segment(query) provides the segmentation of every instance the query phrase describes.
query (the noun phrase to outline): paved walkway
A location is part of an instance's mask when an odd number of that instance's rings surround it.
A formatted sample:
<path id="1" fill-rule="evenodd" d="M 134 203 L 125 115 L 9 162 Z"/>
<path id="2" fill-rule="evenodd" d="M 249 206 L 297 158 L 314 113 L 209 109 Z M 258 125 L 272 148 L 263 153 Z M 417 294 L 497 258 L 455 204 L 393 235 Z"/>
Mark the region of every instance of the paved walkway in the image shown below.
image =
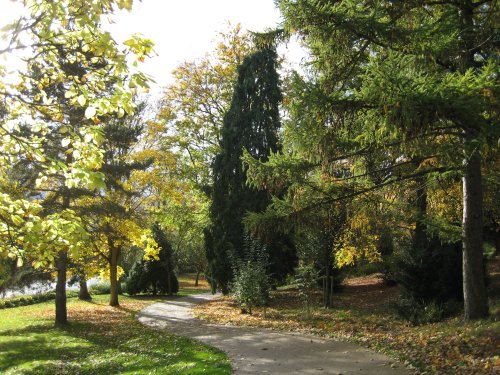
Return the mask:
<path id="1" fill-rule="evenodd" d="M 381 375 L 408 375 L 412 373 L 397 362 L 383 355 L 351 343 L 323 339 L 305 334 L 285 333 L 262 329 L 209 324 L 195 318 L 191 311 L 192 307 L 217 297 L 210 294 L 202 294 L 154 304 L 144 309 L 139 315 L 139 322 L 149 326 L 166 330 L 171 333 L 192 338 L 218 348 L 228 354 L 235 374 L 259 374 L 266 373 L 275 375 L 286 374 L 328 374 L 343 375 L 358 374 Z"/>

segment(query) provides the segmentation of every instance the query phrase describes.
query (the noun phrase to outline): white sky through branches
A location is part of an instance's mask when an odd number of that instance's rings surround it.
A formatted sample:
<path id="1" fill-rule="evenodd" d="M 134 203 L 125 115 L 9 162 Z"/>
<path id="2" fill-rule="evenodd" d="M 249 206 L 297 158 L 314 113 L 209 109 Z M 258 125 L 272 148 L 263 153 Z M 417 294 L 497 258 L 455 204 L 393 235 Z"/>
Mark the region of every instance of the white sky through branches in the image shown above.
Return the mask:
<path id="1" fill-rule="evenodd" d="M 151 87 L 153 92 L 159 92 L 161 87 L 171 82 L 171 71 L 181 63 L 185 61 L 203 57 L 207 53 L 214 48 L 214 41 L 217 37 L 217 33 L 228 29 L 228 21 L 234 26 L 240 22 L 244 30 L 263 31 L 268 28 L 273 28 L 279 25 L 281 21 L 280 13 L 275 7 L 273 0 L 145 0 L 141 1 L 135 0 L 132 12 L 123 11 L 116 14 L 113 18 L 114 23 L 106 26 L 118 42 L 122 42 L 130 38 L 133 33 L 140 33 L 154 41 L 157 55 L 140 65 L 140 70 L 151 76 L 157 83 Z M 6 0 L 0 0 L 0 26 L 2 27 L 16 19 L 23 10 L 22 6 L 18 1 Z M 289 46 L 289 52 L 280 51 L 291 55 L 291 60 L 298 60 L 299 48 L 292 42 Z M 3 55 L 0 59 L 0 65 L 15 66 L 11 58 L 6 60 Z M 0 49 L 6 42 L 0 41 Z"/>

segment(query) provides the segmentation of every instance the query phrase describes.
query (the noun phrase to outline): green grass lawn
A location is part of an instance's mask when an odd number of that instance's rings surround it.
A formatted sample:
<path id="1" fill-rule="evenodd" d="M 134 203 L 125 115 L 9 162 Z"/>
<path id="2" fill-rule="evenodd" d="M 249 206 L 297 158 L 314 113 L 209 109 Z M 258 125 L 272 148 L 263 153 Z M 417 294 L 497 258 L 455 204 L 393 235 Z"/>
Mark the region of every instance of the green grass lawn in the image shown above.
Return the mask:
<path id="1" fill-rule="evenodd" d="M 142 326 L 135 318 L 135 313 L 155 300 L 144 298 L 135 298 L 120 296 L 120 307 L 114 308 L 108 306 L 109 295 L 95 296 L 93 302 L 83 302 L 74 298 L 68 300 L 68 313 L 70 324 L 64 328 L 54 328 L 54 301 L 34 305 L 0 310 L 0 373 L 5 374 L 192 374 L 230 374 L 231 369 L 225 354 L 217 350 L 192 340 L 171 335 Z"/>

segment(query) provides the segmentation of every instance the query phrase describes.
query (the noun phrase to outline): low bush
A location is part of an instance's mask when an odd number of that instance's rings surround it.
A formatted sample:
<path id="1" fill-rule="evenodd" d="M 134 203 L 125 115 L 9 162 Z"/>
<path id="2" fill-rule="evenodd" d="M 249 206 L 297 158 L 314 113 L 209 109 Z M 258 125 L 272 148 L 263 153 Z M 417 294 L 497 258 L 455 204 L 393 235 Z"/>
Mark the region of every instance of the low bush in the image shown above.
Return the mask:
<path id="1" fill-rule="evenodd" d="M 111 283 L 102 281 L 100 282 L 99 282 L 90 286 L 89 288 L 89 292 L 92 294 L 100 295 L 105 294 L 109 294 L 110 292 L 110 284 Z"/>
<path id="2" fill-rule="evenodd" d="M 265 250 L 265 246 L 259 244 L 257 240 L 246 238 L 246 254 L 245 259 L 233 260 L 234 266 L 234 280 L 231 289 L 233 295 L 240 305 L 243 311 L 248 310 L 248 314 L 252 314 L 252 308 L 255 306 L 266 306 L 269 300 L 270 280 L 267 272 L 268 264 L 268 259 Z"/>
<path id="3" fill-rule="evenodd" d="M 26 296 L 22 296 L 8 299 L 0 300 L 0 309 L 10 308 L 14 307 L 30 305 L 47 301 L 51 300 L 55 300 L 57 294 L 54 291 L 42 293 Z M 67 291 L 67 297 L 69 298 L 77 296 L 77 292 L 73 291 Z"/>
<path id="4" fill-rule="evenodd" d="M 174 294 L 178 293 L 179 289 L 179 283 L 177 278 L 173 272 L 168 273 L 168 270 L 162 262 L 158 261 L 152 261 L 142 260 L 134 264 L 127 280 L 125 290 L 128 294 L 133 295 L 141 293 L 152 293 L 153 295 L 169 293 L 169 284 L 168 277 L 170 277 L 170 283 L 171 293 Z"/>
<path id="5" fill-rule="evenodd" d="M 445 304 L 434 302 L 436 301 L 427 302 L 415 300 L 415 299 L 408 295 L 402 295 L 396 302 L 396 308 L 398 313 L 401 317 L 415 325 L 417 325 L 438 322 L 444 319 L 448 312 L 448 310 Z"/>

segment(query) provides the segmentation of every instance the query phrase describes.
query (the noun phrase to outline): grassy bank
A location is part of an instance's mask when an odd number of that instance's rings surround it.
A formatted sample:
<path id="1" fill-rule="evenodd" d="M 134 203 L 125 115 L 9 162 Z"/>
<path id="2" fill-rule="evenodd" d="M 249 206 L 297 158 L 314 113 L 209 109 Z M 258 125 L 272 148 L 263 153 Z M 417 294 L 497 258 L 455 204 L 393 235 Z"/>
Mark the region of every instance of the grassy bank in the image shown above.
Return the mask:
<path id="1" fill-rule="evenodd" d="M 178 374 L 230 374 L 231 370 L 226 355 L 219 351 L 191 340 L 171 335 L 142 326 L 135 318 L 136 313 L 157 299 L 145 297 L 120 297 L 120 308 L 108 307 L 109 295 L 95 296 L 93 302 L 84 302 L 73 298 L 68 301 L 68 313 L 70 324 L 64 328 L 57 328 L 53 326 L 54 312 L 54 302 L 46 302 L 34 305 L 0 310 L 0 373 L 7 374 Z"/>

